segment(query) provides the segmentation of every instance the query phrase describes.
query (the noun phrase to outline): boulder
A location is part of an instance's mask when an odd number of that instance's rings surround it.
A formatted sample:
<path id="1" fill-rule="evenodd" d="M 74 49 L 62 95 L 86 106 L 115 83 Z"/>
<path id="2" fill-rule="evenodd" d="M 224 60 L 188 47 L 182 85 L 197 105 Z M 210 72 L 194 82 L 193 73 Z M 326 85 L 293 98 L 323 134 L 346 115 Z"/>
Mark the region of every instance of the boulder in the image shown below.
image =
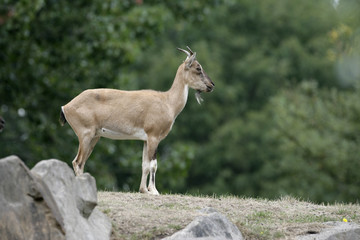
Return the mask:
<path id="1" fill-rule="evenodd" d="M 66 234 L 66 238 L 69 240 L 96 240 L 109 239 L 111 232 L 111 222 L 103 213 L 96 209 L 94 209 L 97 203 L 97 194 L 95 180 L 90 174 L 84 174 L 79 177 L 75 177 L 73 172 L 66 163 L 55 159 L 41 161 L 30 171 L 41 178 L 50 190 L 52 194 L 64 220 L 64 226 Z"/>
<path id="2" fill-rule="evenodd" d="M 184 240 L 182 239 L 191 240 L 201 240 L 220 239 L 218 240 L 227 239 L 242 240 L 243 236 L 237 227 L 232 223 L 223 215 L 219 213 L 214 209 L 210 208 L 206 208 L 201 210 L 200 210 L 204 215 L 199 216 L 183 229 L 169 237 L 165 238 L 167 240 Z"/>
<path id="3" fill-rule="evenodd" d="M 96 209 L 97 201 L 97 193 L 95 179 L 89 174 L 84 174 L 79 177 L 75 177 L 73 172 L 64 162 L 53 159 L 40 162 L 30 171 L 19 158 L 15 156 L 0 159 L 0 233 L 1 239 L 37 239 L 98 240 L 109 239 L 111 231 L 111 222 L 102 212 Z"/>
<path id="4" fill-rule="evenodd" d="M 0 160 L 0 235 L 2 240 L 25 239 L 33 240 L 42 239 L 53 239 L 58 240 L 65 239 L 65 232 L 63 226 L 63 220 L 52 197 L 44 186 L 41 180 L 33 176 L 23 162 L 17 156 L 11 156 Z"/>
<path id="5" fill-rule="evenodd" d="M 88 218 L 97 204 L 97 195 L 96 182 L 94 177 L 87 173 L 83 174 L 83 175 L 76 177 L 75 185 L 76 193 L 76 204 L 78 209 L 83 217 Z"/>

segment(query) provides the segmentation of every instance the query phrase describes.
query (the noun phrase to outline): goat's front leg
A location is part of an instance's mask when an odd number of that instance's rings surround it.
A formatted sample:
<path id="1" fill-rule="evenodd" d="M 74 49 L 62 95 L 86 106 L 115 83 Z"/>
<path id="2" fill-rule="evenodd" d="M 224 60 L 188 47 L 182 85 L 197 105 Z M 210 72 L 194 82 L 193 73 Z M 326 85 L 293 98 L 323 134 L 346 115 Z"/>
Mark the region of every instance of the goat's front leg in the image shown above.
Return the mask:
<path id="1" fill-rule="evenodd" d="M 140 187 L 140 192 L 145 193 L 151 193 L 149 194 L 159 195 L 159 194 L 155 186 L 155 176 L 157 168 L 156 151 L 158 144 L 158 142 L 153 140 L 148 140 L 148 141 L 144 143 L 143 153 L 142 166 L 142 175 Z M 150 172 L 150 178 L 148 188 L 147 185 L 147 178 L 149 174 Z"/>
<path id="2" fill-rule="evenodd" d="M 155 195 L 159 195 L 159 193 L 156 188 L 155 183 L 155 176 L 157 168 L 156 149 L 150 161 L 150 178 L 149 182 L 148 189 L 150 193 Z"/>
<path id="3" fill-rule="evenodd" d="M 147 146 L 147 142 L 144 142 L 143 150 L 142 161 L 142 176 L 141 180 L 140 187 L 139 191 L 142 193 L 148 193 L 147 184 L 147 178 L 150 171 L 150 162 L 148 161 Z"/>

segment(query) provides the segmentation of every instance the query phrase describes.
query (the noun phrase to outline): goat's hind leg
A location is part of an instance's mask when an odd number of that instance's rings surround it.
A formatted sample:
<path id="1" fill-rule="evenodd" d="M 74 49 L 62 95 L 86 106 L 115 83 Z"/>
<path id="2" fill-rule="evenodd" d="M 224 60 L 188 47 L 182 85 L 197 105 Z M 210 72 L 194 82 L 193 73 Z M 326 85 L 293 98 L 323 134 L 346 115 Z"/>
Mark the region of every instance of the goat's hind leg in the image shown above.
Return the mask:
<path id="1" fill-rule="evenodd" d="M 81 160 L 79 159 L 82 154 L 81 153 L 81 144 L 79 143 L 78 151 L 76 156 L 72 162 L 73 168 L 76 176 L 82 175 L 81 174 L 78 162 L 81 162 Z"/>
<path id="2" fill-rule="evenodd" d="M 94 137 L 94 134 L 90 133 L 89 133 L 82 137 L 78 137 L 79 141 L 79 147 L 78 152 L 75 158 L 72 163 L 76 176 L 83 174 L 85 164 L 91 153 L 94 147 L 98 141 L 100 137 Z"/>

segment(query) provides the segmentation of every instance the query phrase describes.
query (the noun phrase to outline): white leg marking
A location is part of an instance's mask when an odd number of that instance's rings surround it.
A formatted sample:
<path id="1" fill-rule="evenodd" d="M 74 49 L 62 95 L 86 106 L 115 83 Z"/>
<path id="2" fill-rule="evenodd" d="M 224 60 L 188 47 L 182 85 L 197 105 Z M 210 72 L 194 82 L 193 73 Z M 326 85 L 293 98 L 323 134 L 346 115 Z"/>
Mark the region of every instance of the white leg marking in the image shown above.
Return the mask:
<path id="1" fill-rule="evenodd" d="M 144 193 L 148 193 L 148 190 L 146 186 L 147 184 L 147 178 L 150 171 L 150 165 L 149 161 L 145 160 L 143 160 L 142 165 L 142 176 L 140 186 L 140 192 Z"/>
<path id="2" fill-rule="evenodd" d="M 159 195 L 159 193 L 156 188 L 155 185 L 155 176 L 157 168 L 157 159 L 155 159 L 150 161 L 150 179 L 148 189 L 150 194 Z"/>

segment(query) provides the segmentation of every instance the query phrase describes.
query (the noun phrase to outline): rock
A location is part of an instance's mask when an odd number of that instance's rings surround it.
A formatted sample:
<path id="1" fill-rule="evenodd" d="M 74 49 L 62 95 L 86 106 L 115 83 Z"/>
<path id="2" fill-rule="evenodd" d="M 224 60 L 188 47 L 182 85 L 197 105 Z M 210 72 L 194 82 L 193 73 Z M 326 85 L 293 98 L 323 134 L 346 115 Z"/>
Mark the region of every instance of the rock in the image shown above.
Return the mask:
<path id="1" fill-rule="evenodd" d="M 206 214 L 206 215 L 199 216 L 183 229 L 169 237 L 165 238 L 167 240 L 181 240 L 185 239 L 190 240 L 195 240 L 226 239 L 233 239 L 242 240 L 243 238 L 241 233 L 237 227 L 232 223 L 223 215 L 219 213 L 213 208 L 206 208 L 199 211 Z"/>
<path id="2" fill-rule="evenodd" d="M 88 218 L 97 204 L 97 192 L 95 178 L 90 175 L 91 174 L 86 173 L 78 177 L 76 177 L 75 185 L 76 193 L 77 193 L 76 197 L 76 201 L 77 207 L 83 217 Z"/>
<path id="3" fill-rule="evenodd" d="M 97 201 L 97 194 L 95 180 L 90 174 L 84 174 L 79 177 L 75 177 L 73 171 L 68 167 L 66 163 L 54 159 L 40 162 L 30 171 L 18 157 L 11 156 L 0 160 L 0 236 L 1 240 L 34 240 L 43 239 L 60 240 L 64 239 L 71 240 L 105 240 L 110 239 L 111 229 L 111 222 L 102 212 L 96 209 Z"/>
<path id="4" fill-rule="evenodd" d="M 6 158 L 0 159 L 0 235 L 2 240 L 23 239 L 29 240 L 46 239 L 53 239 L 58 240 L 65 239 L 65 235 L 62 219 L 51 195 L 45 195 L 49 192 L 40 180 L 32 175 L 29 170 L 21 160 L 15 156 L 11 156 Z"/>
<path id="5" fill-rule="evenodd" d="M 40 161 L 31 171 L 31 172 L 41 177 L 50 190 L 63 217 L 66 236 L 67 240 L 96 240 L 109 239 L 111 231 L 111 222 L 106 216 L 95 208 L 97 201 L 97 194 L 96 190 L 95 179 L 88 174 L 83 175 L 75 178 L 73 171 L 64 162 L 53 159 L 52 160 Z"/>
<path id="6" fill-rule="evenodd" d="M 321 232 L 317 234 L 306 235 L 304 236 L 300 236 L 296 239 L 301 240 L 347 240 L 360 239 L 360 227 L 358 224 L 343 222 L 326 222 L 328 223 L 324 223 L 327 227 Z"/>
<path id="7" fill-rule="evenodd" d="M 101 211 L 96 208 L 95 208 L 89 218 L 88 221 L 91 228 L 96 227 L 96 230 L 93 230 L 93 233 L 96 234 L 93 239 L 109 239 L 110 237 L 111 232 L 111 228 L 112 226 L 110 221 Z M 91 239 L 93 238 L 82 238 L 85 239 Z M 81 238 L 76 238 L 79 239 Z"/>

